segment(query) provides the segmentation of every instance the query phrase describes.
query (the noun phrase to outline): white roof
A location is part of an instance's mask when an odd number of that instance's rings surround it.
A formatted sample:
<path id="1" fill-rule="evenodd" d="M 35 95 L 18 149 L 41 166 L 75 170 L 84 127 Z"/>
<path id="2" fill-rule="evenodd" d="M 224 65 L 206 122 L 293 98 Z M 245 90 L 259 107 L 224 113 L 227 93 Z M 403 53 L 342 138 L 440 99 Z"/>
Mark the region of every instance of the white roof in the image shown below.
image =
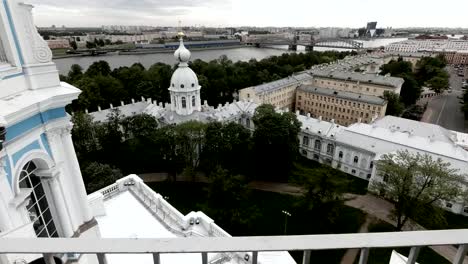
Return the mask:
<path id="1" fill-rule="evenodd" d="M 391 257 L 390 262 L 389 264 L 406 264 L 408 259 L 409 258 L 405 257 L 394 250 L 393 249 Z M 418 264 L 417 262 L 416 264 Z"/>
<path id="2" fill-rule="evenodd" d="M 192 212 L 184 216 L 174 208 L 158 194 L 153 191 L 136 175 L 131 175 L 120 180 L 115 184 L 89 195 L 89 200 L 99 226 L 102 238 L 132 238 L 136 239 L 151 238 L 170 238 L 192 236 L 231 236 L 215 225 L 211 219 L 201 212 Z M 153 264 L 153 258 L 151 254 L 135 254 L 117 255 L 107 254 L 109 264 L 125 264 L 129 263 L 144 264 Z M 296 264 L 288 252 L 282 252 L 259 252 L 258 258 L 259 264 Z M 177 253 L 179 254 L 161 254 L 161 264 L 171 264 L 202 263 L 201 254 Z M 219 253 L 209 253 L 208 258 L 210 262 L 240 264 L 238 260 L 243 257 L 245 253 L 239 253 L 235 258 L 226 258 L 225 254 Z M 155 213 L 135 196 L 150 195 L 144 199 L 154 201 L 153 206 L 159 208 Z M 181 217 L 186 224 L 184 228 L 173 222 L 175 217 Z M 189 225 L 188 220 L 200 218 L 200 224 Z M 157 217 L 162 211 L 170 215 L 163 217 Z M 217 229 L 215 234 L 209 235 L 211 229 Z M 127 181 L 132 181 L 132 186 L 126 186 Z M 158 199 L 162 204 L 156 206 Z"/>
<path id="3" fill-rule="evenodd" d="M 334 123 L 325 121 L 318 119 L 313 118 L 302 115 L 297 115 L 298 120 L 302 123 L 301 130 L 302 128 L 302 132 L 309 132 L 314 134 L 318 134 L 328 138 L 335 137 L 335 135 L 344 129 L 345 127 Z"/>
<path id="4" fill-rule="evenodd" d="M 436 140 L 445 142 L 449 143 L 453 143 L 456 137 L 455 133 L 440 126 L 428 123 L 420 122 L 408 119 L 401 118 L 392 116 L 386 116 L 376 120 L 372 125 L 379 127 L 397 131 L 411 133 L 418 136 L 423 137 L 430 137 Z"/>
<path id="5" fill-rule="evenodd" d="M 468 152 L 463 149 L 454 143 L 449 143 L 435 139 L 431 139 L 413 134 L 366 124 L 359 123 L 351 125 L 336 136 L 338 141 L 354 147 L 364 149 L 377 154 L 384 154 L 394 152 L 398 150 L 407 150 L 413 152 L 417 152 L 430 154 L 436 158 L 441 158 L 445 161 L 450 162 L 453 168 L 458 169 L 463 173 L 468 170 Z"/>

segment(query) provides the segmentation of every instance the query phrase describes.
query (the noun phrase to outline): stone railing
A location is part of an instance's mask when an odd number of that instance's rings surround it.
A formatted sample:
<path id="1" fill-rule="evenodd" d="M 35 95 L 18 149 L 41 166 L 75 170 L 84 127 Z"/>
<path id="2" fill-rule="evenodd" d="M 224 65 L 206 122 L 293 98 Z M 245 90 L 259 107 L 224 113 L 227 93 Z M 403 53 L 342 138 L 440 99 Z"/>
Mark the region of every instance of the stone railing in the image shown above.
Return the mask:
<path id="1" fill-rule="evenodd" d="M 458 249 L 452 261 L 453 264 L 463 264 L 468 250 L 468 229 L 456 230 L 418 231 L 406 232 L 372 233 L 316 235 L 256 237 L 220 237 L 216 238 L 208 237 L 160 239 L 110 239 L 88 238 L 77 239 L 63 238 L 0 238 L 0 263 L 9 263 L 4 254 L 42 254 L 46 259 L 46 263 L 54 264 L 54 254 L 67 254 L 71 252 L 79 254 L 96 254 L 100 264 L 106 264 L 106 254 L 153 254 L 154 264 L 161 264 L 161 255 L 177 253 L 197 253 L 202 255 L 202 264 L 209 264 L 208 254 L 219 252 L 251 252 L 251 257 L 247 263 L 258 264 L 259 252 L 303 251 L 303 264 L 311 264 L 311 251 L 325 250 L 348 249 L 355 248 L 360 249 L 359 264 L 366 264 L 369 256 L 369 251 L 378 248 L 389 248 L 412 247 L 407 260 L 401 260 L 401 263 L 412 264 L 416 263 L 421 248 L 429 246 L 456 245 Z M 217 255 L 212 263 L 220 263 L 224 261 L 222 256 Z"/>

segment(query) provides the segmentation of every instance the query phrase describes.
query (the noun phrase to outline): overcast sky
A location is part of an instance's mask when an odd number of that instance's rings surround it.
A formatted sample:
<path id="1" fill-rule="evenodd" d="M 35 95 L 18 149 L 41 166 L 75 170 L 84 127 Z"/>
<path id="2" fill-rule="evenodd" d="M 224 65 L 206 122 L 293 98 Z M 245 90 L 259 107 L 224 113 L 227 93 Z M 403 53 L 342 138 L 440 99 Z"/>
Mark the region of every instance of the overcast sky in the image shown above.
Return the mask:
<path id="1" fill-rule="evenodd" d="M 133 25 L 176 26 L 181 19 L 183 26 L 203 25 L 208 26 L 285 26 L 324 27 L 328 26 L 351 27 L 362 27 L 369 21 L 378 21 L 378 27 L 463 27 L 468 28 L 468 0 L 447 0 L 443 1 L 429 0 L 287 0 L 280 1 L 276 0 L 31 0 L 27 1 L 35 5 L 34 13 L 37 26 L 65 25 L 71 26 Z"/>

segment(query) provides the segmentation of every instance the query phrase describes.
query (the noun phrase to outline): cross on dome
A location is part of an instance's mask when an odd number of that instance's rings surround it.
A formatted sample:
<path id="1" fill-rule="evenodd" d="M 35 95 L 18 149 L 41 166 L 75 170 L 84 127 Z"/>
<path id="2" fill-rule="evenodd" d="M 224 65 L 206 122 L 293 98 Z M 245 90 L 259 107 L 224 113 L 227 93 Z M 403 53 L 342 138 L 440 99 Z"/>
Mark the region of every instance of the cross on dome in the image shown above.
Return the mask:
<path id="1" fill-rule="evenodd" d="M 183 32 L 179 32 L 178 34 L 180 42 L 179 48 L 175 51 L 174 56 L 179 62 L 179 66 L 186 66 L 189 64 L 187 64 L 191 57 L 191 53 L 184 45 L 183 40 L 184 34 Z"/>

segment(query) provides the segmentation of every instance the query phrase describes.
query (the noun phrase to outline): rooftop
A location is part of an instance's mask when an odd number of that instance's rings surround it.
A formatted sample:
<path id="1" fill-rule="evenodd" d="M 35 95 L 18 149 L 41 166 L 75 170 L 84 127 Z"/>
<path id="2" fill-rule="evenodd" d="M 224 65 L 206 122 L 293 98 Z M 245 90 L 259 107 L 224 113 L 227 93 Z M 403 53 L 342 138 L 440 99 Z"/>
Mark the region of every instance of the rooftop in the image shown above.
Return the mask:
<path id="1" fill-rule="evenodd" d="M 136 240 L 145 239 L 199 238 L 204 237 L 232 237 L 202 212 L 192 212 L 186 215 L 181 214 L 178 210 L 169 204 L 163 197 L 152 190 L 136 175 L 130 175 L 101 190 L 89 195 L 89 199 L 92 210 L 99 224 L 102 238 L 109 239 L 128 238 Z M 107 258 L 110 264 L 124 264 L 129 263 L 150 264 L 154 263 L 152 254 L 127 254 L 125 255 L 108 255 Z M 288 253 L 284 251 L 275 252 L 258 252 L 258 263 L 266 264 L 270 263 L 279 264 L 291 264 L 296 263 Z M 251 253 L 238 253 L 207 253 L 208 263 L 249 263 L 244 260 L 247 254 L 251 257 Z M 202 263 L 202 256 L 198 254 L 189 254 L 180 252 L 176 254 L 164 254 L 161 258 L 161 263 L 168 264 Z"/>
<path id="2" fill-rule="evenodd" d="M 402 78 L 395 77 L 385 76 L 374 74 L 358 73 L 356 72 L 336 70 L 332 68 L 326 68 L 324 69 L 316 68 L 309 71 L 315 77 L 319 77 L 331 79 L 336 79 L 348 81 L 353 81 L 365 83 L 370 83 L 387 86 L 395 88 L 401 87 L 404 82 Z"/>
<path id="3" fill-rule="evenodd" d="M 312 79 L 312 75 L 311 77 L 308 73 L 302 73 L 294 75 L 293 75 L 279 80 L 263 84 L 253 87 L 256 93 L 270 92 L 285 87 L 290 86 L 294 84 L 299 84 L 304 81 Z"/>
<path id="4" fill-rule="evenodd" d="M 306 92 L 328 96 L 360 102 L 377 105 L 385 105 L 386 101 L 380 97 L 355 93 L 344 91 L 340 91 L 332 89 L 322 88 L 317 87 L 310 85 L 302 85 L 297 89 Z"/>

